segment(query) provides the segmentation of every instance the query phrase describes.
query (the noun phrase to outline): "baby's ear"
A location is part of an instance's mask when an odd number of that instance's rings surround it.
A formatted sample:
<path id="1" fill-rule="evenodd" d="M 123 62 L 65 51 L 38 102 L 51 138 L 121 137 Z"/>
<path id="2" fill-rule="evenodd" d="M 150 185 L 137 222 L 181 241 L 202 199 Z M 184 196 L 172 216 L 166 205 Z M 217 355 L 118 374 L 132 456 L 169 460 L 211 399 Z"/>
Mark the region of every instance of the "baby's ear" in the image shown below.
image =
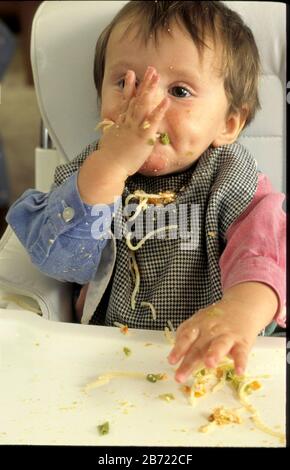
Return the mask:
<path id="1" fill-rule="evenodd" d="M 235 142 L 243 128 L 245 124 L 247 117 L 248 113 L 248 109 L 245 105 L 241 110 L 232 113 L 226 117 L 224 125 L 219 133 L 212 143 L 212 147 L 217 147 L 222 145 L 229 144 Z"/>

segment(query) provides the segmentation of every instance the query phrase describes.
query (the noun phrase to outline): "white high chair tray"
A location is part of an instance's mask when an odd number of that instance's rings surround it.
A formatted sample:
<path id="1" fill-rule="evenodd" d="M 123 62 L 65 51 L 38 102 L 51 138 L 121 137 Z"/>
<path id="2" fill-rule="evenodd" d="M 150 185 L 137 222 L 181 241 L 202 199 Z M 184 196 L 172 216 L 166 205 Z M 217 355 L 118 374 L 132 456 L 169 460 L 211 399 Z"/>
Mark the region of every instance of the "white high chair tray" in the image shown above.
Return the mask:
<path id="1" fill-rule="evenodd" d="M 240 404 L 228 386 L 199 400 L 196 407 L 192 407 L 173 378 L 173 368 L 168 364 L 166 358 L 171 348 L 161 331 L 129 330 L 129 334 L 123 335 L 118 328 L 88 326 L 47 321 L 30 312 L 0 309 L 0 375 L 1 379 L 0 396 L 0 444 L 124 446 L 235 446 L 282 447 L 286 445 L 277 438 L 266 434 L 255 427 L 247 412 L 242 413 L 243 423 L 221 426 L 209 433 L 198 432 L 199 427 L 208 423 L 207 418 L 214 407 L 223 405 L 232 408 L 239 408 Z M 264 386 L 250 396 L 250 400 L 257 409 L 265 423 L 278 431 L 285 432 L 285 377 L 286 351 L 284 338 L 265 338 L 259 337 L 251 355 L 247 374 L 255 375 L 269 374 L 269 378 L 258 379 Z M 169 380 L 152 383 L 142 378 L 119 377 L 102 386 L 85 392 L 83 387 L 98 377 L 111 371 L 129 371 L 149 373 L 166 373 Z M 99 435 L 98 426 L 107 421 L 110 425 L 109 434 Z M 173 393 L 176 399 L 168 402 L 160 399 L 159 394 Z M 131 349 L 131 356 L 124 355 L 123 347 Z"/>

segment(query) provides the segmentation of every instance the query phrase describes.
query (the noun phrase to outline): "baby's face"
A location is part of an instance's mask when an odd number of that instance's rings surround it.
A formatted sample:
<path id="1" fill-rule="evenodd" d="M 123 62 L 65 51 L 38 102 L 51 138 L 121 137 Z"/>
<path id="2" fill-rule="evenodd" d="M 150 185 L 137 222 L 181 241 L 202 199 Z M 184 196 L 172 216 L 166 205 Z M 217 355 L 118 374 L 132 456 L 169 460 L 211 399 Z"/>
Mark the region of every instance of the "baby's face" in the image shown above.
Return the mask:
<path id="1" fill-rule="evenodd" d="M 164 146 L 158 142 L 152 149 L 152 153 L 138 172 L 148 176 L 157 176 L 181 171 L 187 168 L 202 155 L 211 144 L 215 145 L 215 141 L 225 127 L 228 106 L 222 78 L 219 73 L 219 55 L 217 50 L 204 48 L 203 61 L 199 59 L 198 51 L 192 39 L 187 32 L 176 24 L 170 27 L 172 36 L 160 32 L 157 47 L 152 37 L 146 47 L 140 39 L 136 39 L 136 29 L 132 30 L 126 37 L 122 37 L 128 23 L 121 23 L 115 27 L 110 37 L 107 50 L 106 61 L 102 92 L 101 117 L 115 121 L 120 111 L 122 100 L 124 76 L 129 69 L 135 72 L 138 84 L 142 79 L 146 70 L 149 65 L 155 67 L 160 77 L 159 88 L 156 98 L 156 106 L 166 94 L 170 100 L 169 107 L 160 125 L 159 132 L 169 134 L 170 144 Z"/>

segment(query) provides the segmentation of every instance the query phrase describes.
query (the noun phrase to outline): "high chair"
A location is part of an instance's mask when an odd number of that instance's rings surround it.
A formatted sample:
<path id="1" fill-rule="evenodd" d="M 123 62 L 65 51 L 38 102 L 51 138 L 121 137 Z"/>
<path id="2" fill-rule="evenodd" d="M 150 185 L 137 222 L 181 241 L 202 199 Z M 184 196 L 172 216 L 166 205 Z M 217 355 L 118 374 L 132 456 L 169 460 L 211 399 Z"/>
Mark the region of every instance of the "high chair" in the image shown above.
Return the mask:
<path id="1" fill-rule="evenodd" d="M 42 118 L 41 144 L 35 151 L 35 189 L 46 192 L 50 190 L 55 168 L 58 164 L 69 161 L 77 155 L 90 143 L 98 138 L 95 128 L 98 118 L 98 108 L 97 97 L 93 79 L 93 68 L 95 44 L 100 33 L 126 1 L 44 1 L 37 10 L 33 23 L 31 39 L 31 59 L 36 93 Z M 263 74 L 260 86 L 260 97 L 262 108 L 258 113 L 254 121 L 245 131 L 239 139 L 251 152 L 258 164 L 258 168 L 269 176 L 275 190 L 285 192 L 286 124 L 286 5 L 278 2 L 244 1 L 224 2 L 241 14 L 254 33 L 261 56 Z M 29 257 L 9 226 L 0 242 L 0 307 L 24 308 L 38 313 L 47 319 L 67 322 L 72 321 L 72 292 L 70 284 L 51 279 L 38 271 L 31 262 Z"/>

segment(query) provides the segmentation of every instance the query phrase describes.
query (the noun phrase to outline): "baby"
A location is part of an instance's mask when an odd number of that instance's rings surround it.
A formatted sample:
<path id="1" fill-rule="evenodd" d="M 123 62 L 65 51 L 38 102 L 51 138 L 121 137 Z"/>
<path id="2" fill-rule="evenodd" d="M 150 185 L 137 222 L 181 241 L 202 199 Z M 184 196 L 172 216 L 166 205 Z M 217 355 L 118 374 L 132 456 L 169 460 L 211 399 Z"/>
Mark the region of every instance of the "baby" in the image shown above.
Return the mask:
<path id="1" fill-rule="evenodd" d="M 208 367 L 215 367 L 226 354 L 232 356 L 238 375 L 244 372 L 250 350 L 258 334 L 274 321 L 282 325 L 285 296 L 285 215 L 281 207 L 284 196 L 273 191 L 268 178 L 257 170 L 255 161 L 246 149 L 236 141 L 242 129 L 251 122 L 260 106 L 257 92 L 260 67 L 259 55 L 252 33 L 237 14 L 220 2 L 170 1 L 132 1 L 127 3 L 99 37 L 95 59 L 95 81 L 101 105 L 101 140 L 90 145 L 73 162 L 56 168 L 54 188 L 47 194 L 29 189 L 10 209 L 7 220 L 40 270 L 55 278 L 84 285 L 76 304 L 80 322 L 85 323 L 113 325 L 117 322 L 131 327 L 163 329 L 169 321 L 177 328 L 175 344 L 168 359 L 172 366 L 180 362 L 174 377 L 183 383 L 201 361 Z M 119 238 L 114 233 L 114 225 L 141 220 L 159 197 L 163 204 L 159 208 L 173 208 L 178 217 L 178 224 L 162 227 L 163 238 L 146 233 L 141 242 L 132 242 L 130 231 Z M 191 221 L 193 244 L 186 248 L 184 238 L 170 235 L 171 229 L 180 227 L 183 214 L 188 224 L 189 212 L 184 213 L 183 208 L 199 208 Z M 120 208 L 131 200 L 136 202 L 136 213 L 129 217 Z M 102 220 L 103 234 L 98 237 L 91 227 Z M 164 191 L 174 195 L 167 205 L 160 195 Z"/>

